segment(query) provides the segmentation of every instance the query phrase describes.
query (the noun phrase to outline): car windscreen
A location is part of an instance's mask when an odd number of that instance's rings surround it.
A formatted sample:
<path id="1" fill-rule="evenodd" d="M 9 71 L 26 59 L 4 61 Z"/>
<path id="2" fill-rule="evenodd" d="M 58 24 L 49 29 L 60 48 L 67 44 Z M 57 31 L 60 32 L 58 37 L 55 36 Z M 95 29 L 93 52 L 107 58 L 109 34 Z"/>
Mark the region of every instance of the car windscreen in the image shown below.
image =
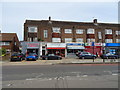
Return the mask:
<path id="1" fill-rule="evenodd" d="M 34 55 L 38 55 L 34 53 L 29 53 L 30 56 Z"/>

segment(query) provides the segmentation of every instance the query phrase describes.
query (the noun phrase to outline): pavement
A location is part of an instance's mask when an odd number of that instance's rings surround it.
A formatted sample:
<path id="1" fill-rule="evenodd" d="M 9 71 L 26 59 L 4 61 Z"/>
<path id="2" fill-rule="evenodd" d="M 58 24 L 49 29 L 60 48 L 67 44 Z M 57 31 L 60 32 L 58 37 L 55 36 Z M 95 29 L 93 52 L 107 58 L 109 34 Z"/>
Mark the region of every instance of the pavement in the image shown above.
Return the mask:
<path id="1" fill-rule="evenodd" d="M 11 62 L 8 60 L 0 61 L 0 65 L 47 65 L 62 64 L 118 64 L 120 61 L 119 59 L 103 59 L 105 60 L 101 59 L 97 58 L 98 59 L 85 59 L 71 58 L 64 58 L 61 60 L 43 60 L 39 59 L 36 61 L 26 61 L 24 60 L 20 62 L 19 61 L 15 62 Z"/>

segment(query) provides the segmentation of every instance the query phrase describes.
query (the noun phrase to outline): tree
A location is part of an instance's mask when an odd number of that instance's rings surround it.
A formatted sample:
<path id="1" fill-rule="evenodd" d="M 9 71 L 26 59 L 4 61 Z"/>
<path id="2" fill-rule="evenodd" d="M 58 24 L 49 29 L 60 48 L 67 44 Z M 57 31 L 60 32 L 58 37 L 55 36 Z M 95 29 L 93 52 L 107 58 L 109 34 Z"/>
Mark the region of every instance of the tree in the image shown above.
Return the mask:
<path id="1" fill-rule="evenodd" d="M 3 56 L 1 55 L 6 54 L 6 50 L 7 49 L 4 48 L 0 49 L 0 56 Z"/>

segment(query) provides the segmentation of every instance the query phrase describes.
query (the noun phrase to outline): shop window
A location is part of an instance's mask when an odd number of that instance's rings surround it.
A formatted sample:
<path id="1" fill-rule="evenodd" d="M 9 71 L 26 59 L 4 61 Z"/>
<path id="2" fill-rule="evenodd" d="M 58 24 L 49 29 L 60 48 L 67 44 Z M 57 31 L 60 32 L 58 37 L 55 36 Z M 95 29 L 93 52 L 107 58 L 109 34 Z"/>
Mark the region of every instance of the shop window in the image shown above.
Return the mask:
<path id="1" fill-rule="evenodd" d="M 28 27 L 28 32 L 33 33 L 37 32 L 37 27 L 31 26 L 33 27 Z"/>
<path id="2" fill-rule="evenodd" d="M 83 29 L 76 29 L 76 34 L 83 34 Z"/>
<path id="3" fill-rule="evenodd" d="M 78 38 L 77 37 L 76 42 L 83 42 L 83 38 Z"/>
<path id="4" fill-rule="evenodd" d="M 72 38 L 65 38 L 65 42 L 72 42 Z"/>
<path id="5" fill-rule="evenodd" d="M 52 38 L 52 42 L 61 42 L 61 38 Z"/>
<path id="6" fill-rule="evenodd" d="M 87 34 L 94 34 L 94 32 L 95 34 L 94 29 L 90 28 L 88 29 L 87 30 Z"/>
<path id="7" fill-rule="evenodd" d="M 58 27 L 53 27 L 52 29 L 54 33 L 60 33 L 60 28 Z"/>
<path id="8" fill-rule="evenodd" d="M 116 39 L 116 43 L 120 43 L 120 39 Z"/>
<path id="9" fill-rule="evenodd" d="M 37 41 L 38 40 L 36 36 L 33 40 L 33 41 Z"/>
<path id="10" fill-rule="evenodd" d="M 47 38 L 48 36 L 48 30 L 44 30 L 44 38 Z"/>
<path id="11" fill-rule="evenodd" d="M 65 29 L 65 33 L 72 33 L 72 29 Z"/>
<path id="12" fill-rule="evenodd" d="M 116 35 L 120 35 L 120 31 L 116 31 Z"/>
<path id="13" fill-rule="evenodd" d="M 105 34 L 112 34 L 112 29 L 105 29 Z"/>
<path id="14" fill-rule="evenodd" d="M 105 39 L 105 42 L 108 43 L 112 43 L 112 39 Z"/>
<path id="15" fill-rule="evenodd" d="M 88 44 L 90 42 L 95 42 L 95 39 L 92 39 L 91 38 L 87 39 Z"/>

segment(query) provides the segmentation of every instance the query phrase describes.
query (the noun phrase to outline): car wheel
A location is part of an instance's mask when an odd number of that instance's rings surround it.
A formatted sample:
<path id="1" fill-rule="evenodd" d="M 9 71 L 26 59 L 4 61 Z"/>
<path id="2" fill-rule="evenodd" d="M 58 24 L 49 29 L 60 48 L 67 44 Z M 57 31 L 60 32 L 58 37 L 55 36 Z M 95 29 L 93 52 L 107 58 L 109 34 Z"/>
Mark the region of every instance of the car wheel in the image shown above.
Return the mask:
<path id="1" fill-rule="evenodd" d="M 57 59 L 60 60 L 60 58 Z"/>
<path id="2" fill-rule="evenodd" d="M 82 57 L 83 60 L 85 57 Z"/>
<path id="3" fill-rule="evenodd" d="M 45 58 L 46 61 L 48 58 Z"/>

